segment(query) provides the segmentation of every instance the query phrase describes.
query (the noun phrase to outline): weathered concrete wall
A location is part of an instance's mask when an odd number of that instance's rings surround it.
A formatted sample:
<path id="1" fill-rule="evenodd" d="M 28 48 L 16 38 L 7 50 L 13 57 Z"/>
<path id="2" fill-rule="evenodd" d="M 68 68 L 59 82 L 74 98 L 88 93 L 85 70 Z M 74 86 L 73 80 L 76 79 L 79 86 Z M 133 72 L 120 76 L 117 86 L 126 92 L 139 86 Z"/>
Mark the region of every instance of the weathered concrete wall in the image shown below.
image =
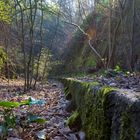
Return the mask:
<path id="1" fill-rule="evenodd" d="M 101 86 L 97 83 L 89 83 L 78 81 L 73 79 L 67 78 L 68 79 L 63 79 L 61 80 L 63 83 L 65 87 L 65 93 L 68 98 L 69 99 L 73 102 L 76 108 L 76 112 L 78 112 L 80 117 L 80 123 L 81 128 L 86 134 L 86 138 L 89 140 L 140 140 L 140 93 L 135 93 L 122 91 L 118 91 L 109 87 L 103 87 Z"/>

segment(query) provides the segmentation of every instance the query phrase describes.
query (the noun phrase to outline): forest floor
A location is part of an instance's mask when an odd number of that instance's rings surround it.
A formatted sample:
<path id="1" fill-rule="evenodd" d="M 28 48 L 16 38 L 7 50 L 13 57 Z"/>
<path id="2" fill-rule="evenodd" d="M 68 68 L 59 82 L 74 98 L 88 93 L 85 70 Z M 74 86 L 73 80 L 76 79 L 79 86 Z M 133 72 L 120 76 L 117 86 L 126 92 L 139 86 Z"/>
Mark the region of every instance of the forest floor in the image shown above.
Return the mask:
<path id="1" fill-rule="evenodd" d="M 63 92 L 63 87 L 61 83 L 52 80 L 48 82 L 49 83 L 42 86 L 40 85 L 37 86 L 37 90 L 32 90 L 29 92 L 25 94 L 22 93 L 23 85 L 23 80 L 17 80 L 9 81 L 9 84 L 6 80 L 0 79 L 0 100 L 3 101 L 17 101 L 19 102 L 27 100 L 30 98 L 37 101 L 46 101 L 41 105 L 35 104 L 31 106 L 23 105 L 25 106 L 15 108 L 14 110 L 15 114 L 19 116 L 20 118 L 20 124 L 18 125 L 13 129 L 9 129 L 7 140 L 36 140 L 40 139 L 53 140 L 75 140 L 76 138 L 76 134 L 66 126 L 66 122 L 67 118 L 71 115 L 69 113 L 65 111 L 66 105 L 68 101 L 65 98 Z M 26 117 L 30 115 L 31 114 L 37 115 L 46 119 L 48 121 L 44 124 L 40 124 L 34 123 L 28 124 Z M 1 122 L 2 120 L 2 116 L 0 121 Z"/>
<path id="2" fill-rule="evenodd" d="M 36 90 L 31 90 L 25 94 L 23 94 L 23 80 L 20 79 L 16 80 L 10 80 L 9 82 L 4 79 L 0 78 L 0 100 L 3 101 L 10 101 L 19 102 L 26 101 L 30 99 L 33 101 L 33 105 L 24 105 L 13 109 L 14 114 L 17 116 L 21 123 L 17 123 L 16 127 L 13 129 L 9 129 L 8 133 L 7 140 L 39 140 L 43 139 L 48 140 L 78 140 L 82 136 L 84 140 L 84 136 L 83 132 L 76 132 L 72 130 L 66 125 L 66 121 L 71 114 L 66 111 L 67 105 L 70 103 L 65 98 L 63 85 L 59 82 L 53 80 L 49 80 L 47 84 L 42 85 L 38 83 L 37 86 Z M 118 73 L 114 75 L 113 76 L 112 72 L 106 75 L 94 74 L 93 76 L 89 75 L 84 76 L 80 77 L 76 77 L 74 78 L 80 81 L 93 82 L 98 82 L 102 85 L 114 87 L 120 89 L 128 91 L 132 91 L 130 95 L 139 96 L 140 88 L 140 74 L 134 74 L 136 73 L 130 74 Z M 38 116 L 45 119 L 47 121 L 43 124 L 35 123 L 29 123 L 29 120 L 30 116 Z M 0 126 L 3 121 L 3 117 L 1 115 L 0 118 Z M 0 107 L 0 112 L 3 111 L 2 107 L 1 109 Z M 0 128 L 0 136 L 1 134 L 1 126 Z"/>

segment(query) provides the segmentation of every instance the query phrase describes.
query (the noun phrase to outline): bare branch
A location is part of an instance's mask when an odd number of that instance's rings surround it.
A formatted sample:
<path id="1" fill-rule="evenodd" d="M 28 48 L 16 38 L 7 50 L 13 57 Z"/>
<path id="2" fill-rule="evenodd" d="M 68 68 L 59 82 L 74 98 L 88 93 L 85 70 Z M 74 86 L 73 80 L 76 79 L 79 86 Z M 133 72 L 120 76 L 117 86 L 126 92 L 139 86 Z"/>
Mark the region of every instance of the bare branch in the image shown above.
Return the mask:
<path id="1" fill-rule="evenodd" d="M 102 57 L 92 45 L 91 43 L 92 37 L 87 33 L 78 25 L 76 23 L 72 23 L 70 22 L 64 21 L 65 23 L 70 24 L 78 28 L 83 34 L 84 35 L 88 38 L 88 44 L 89 46 L 98 58 L 99 58 L 105 68 L 105 64 Z"/>

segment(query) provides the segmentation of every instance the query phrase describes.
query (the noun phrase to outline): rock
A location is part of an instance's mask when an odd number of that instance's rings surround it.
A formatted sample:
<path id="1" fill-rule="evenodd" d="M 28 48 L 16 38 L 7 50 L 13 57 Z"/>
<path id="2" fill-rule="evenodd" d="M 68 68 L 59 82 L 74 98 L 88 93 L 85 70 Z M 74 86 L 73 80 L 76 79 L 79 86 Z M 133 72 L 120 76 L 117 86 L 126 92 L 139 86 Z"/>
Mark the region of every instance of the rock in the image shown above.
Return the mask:
<path id="1" fill-rule="evenodd" d="M 56 136 L 52 139 L 55 140 L 64 140 L 66 139 L 62 138 L 62 136 Z"/>
<path id="2" fill-rule="evenodd" d="M 23 139 L 11 137 L 7 138 L 7 140 L 23 140 Z"/>
<path id="3" fill-rule="evenodd" d="M 66 139 L 71 140 L 78 140 L 78 139 L 75 134 L 69 134 L 69 137 Z"/>
<path id="4" fill-rule="evenodd" d="M 46 129 L 44 129 L 42 130 L 37 132 L 36 135 L 39 139 L 45 140 L 46 138 Z"/>
<path id="5" fill-rule="evenodd" d="M 67 112 L 71 112 L 74 111 L 75 107 L 75 106 L 72 101 L 68 101 L 66 104 L 65 109 Z"/>
<path id="6" fill-rule="evenodd" d="M 134 90 L 136 92 L 140 92 L 140 86 L 138 87 Z"/>
<path id="7" fill-rule="evenodd" d="M 110 83 L 109 86 L 114 87 L 118 86 L 117 85 L 116 83 Z"/>
<path id="8" fill-rule="evenodd" d="M 66 135 L 70 133 L 72 133 L 72 132 L 69 127 L 65 127 L 65 128 L 59 130 L 62 134 Z"/>
<path id="9" fill-rule="evenodd" d="M 78 131 L 79 140 L 85 140 L 86 138 L 86 136 L 84 132 L 80 131 L 79 133 Z"/>
<path id="10" fill-rule="evenodd" d="M 55 82 L 54 84 L 53 82 L 52 87 L 57 87 L 58 86 Z"/>

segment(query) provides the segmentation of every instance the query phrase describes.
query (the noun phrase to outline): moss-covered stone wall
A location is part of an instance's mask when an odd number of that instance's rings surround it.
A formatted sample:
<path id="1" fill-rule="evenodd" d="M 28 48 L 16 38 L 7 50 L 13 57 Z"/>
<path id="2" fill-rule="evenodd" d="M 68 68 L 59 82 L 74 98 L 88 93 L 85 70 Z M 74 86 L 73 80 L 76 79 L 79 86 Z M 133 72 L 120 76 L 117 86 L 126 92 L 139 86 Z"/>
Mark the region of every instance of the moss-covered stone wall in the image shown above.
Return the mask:
<path id="1" fill-rule="evenodd" d="M 65 87 L 65 93 L 69 100 L 73 100 L 72 101 L 75 105 L 75 109 L 79 116 L 81 129 L 86 133 L 86 136 L 87 140 L 139 140 L 140 138 L 140 123 L 139 119 L 140 115 L 140 102 L 138 97 L 133 96 L 132 92 L 127 95 L 127 93 L 124 94 L 109 87 L 102 87 L 100 84 L 96 83 L 90 83 L 82 82 L 71 78 L 61 79 Z"/>

